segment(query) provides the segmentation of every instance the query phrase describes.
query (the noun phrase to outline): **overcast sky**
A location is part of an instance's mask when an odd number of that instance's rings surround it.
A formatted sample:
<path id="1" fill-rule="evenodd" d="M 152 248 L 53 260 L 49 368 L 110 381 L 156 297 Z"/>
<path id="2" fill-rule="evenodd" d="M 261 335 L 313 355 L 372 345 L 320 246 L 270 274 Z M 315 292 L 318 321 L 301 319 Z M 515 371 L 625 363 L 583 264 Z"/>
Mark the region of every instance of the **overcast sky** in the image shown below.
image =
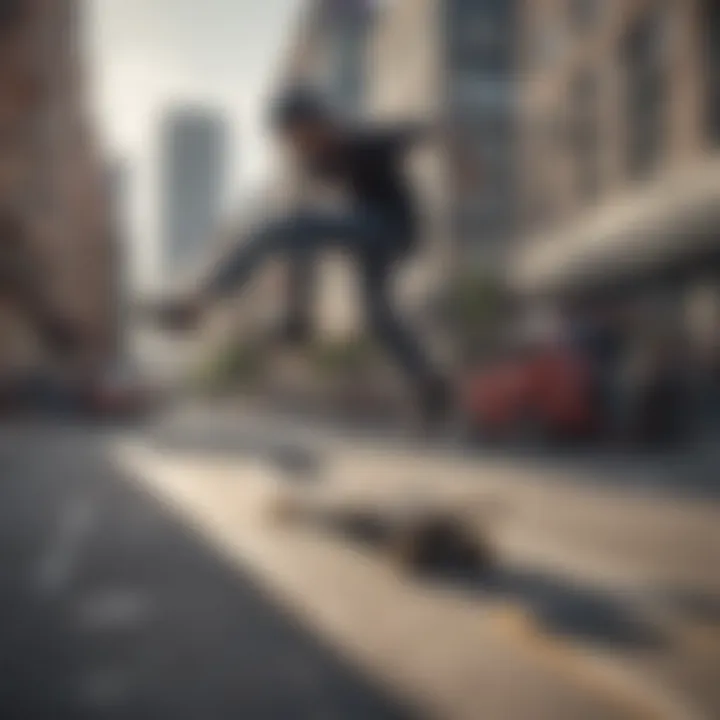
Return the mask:
<path id="1" fill-rule="evenodd" d="M 155 157 L 158 121 L 165 109 L 174 102 L 201 102 L 224 112 L 231 127 L 234 146 L 231 194 L 235 195 L 262 177 L 268 159 L 261 128 L 263 102 L 275 75 L 301 0 L 89 0 L 86 29 L 93 72 L 91 78 L 92 96 L 101 135 L 108 150 L 127 163 L 132 187 L 130 223 L 135 246 L 135 265 L 144 283 L 155 277 L 158 243 L 157 234 Z"/>

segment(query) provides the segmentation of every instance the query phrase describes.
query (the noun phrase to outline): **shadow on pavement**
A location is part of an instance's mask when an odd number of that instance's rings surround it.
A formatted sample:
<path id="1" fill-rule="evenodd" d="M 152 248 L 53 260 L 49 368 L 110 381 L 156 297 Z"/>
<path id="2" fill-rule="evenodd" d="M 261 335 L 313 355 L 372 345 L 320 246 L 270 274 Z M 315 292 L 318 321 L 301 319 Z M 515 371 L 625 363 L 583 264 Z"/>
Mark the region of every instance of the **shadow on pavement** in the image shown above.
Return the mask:
<path id="1" fill-rule="evenodd" d="M 103 453 L 100 439 L 88 433 L 28 429 L 8 437 L 0 430 L 0 545 L 4 559 L 0 567 L 0 717 L 10 719 L 118 718 L 122 720 L 208 720 L 318 718 L 405 718 L 413 715 L 285 613 L 241 570 L 224 562 L 207 544 L 118 472 Z"/>
<path id="2" fill-rule="evenodd" d="M 645 618 L 620 596 L 582 585 L 579 581 L 532 570 L 496 567 L 493 571 L 474 574 L 459 570 L 448 560 L 444 568 L 425 576 L 426 581 L 444 583 L 486 599 L 498 600 L 529 609 L 537 622 L 548 632 L 585 642 L 613 647 L 654 648 L 664 643 L 665 639 L 659 629 Z M 314 478 L 322 468 L 322 456 L 305 444 L 288 442 L 283 444 L 259 430 L 254 432 L 252 428 L 238 432 L 224 425 L 226 432 L 194 432 L 185 445 L 183 431 L 167 431 L 157 434 L 154 439 L 158 449 L 204 453 L 240 458 L 255 457 L 266 459 L 280 469 L 286 478 Z M 311 525 L 330 532 L 343 542 L 368 546 L 372 550 L 387 549 L 394 536 L 392 518 L 377 510 L 351 509 L 325 511 L 312 518 Z M 518 462 L 534 463 L 542 468 L 553 467 L 552 457 L 526 454 L 518 457 Z M 579 454 L 564 459 L 566 469 L 591 460 Z M 622 465 L 622 460 L 608 458 L 603 466 L 607 472 Z"/>
<path id="3" fill-rule="evenodd" d="M 616 597 L 599 589 L 587 587 L 568 579 L 529 569 L 497 567 L 489 572 L 439 577 L 435 581 L 447 583 L 484 600 L 500 601 L 514 607 L 520 606 L 530 611 L 533 619 L 544 631 L 584 643 L 613 647 L 652 649 L 665 645 L 666 639 L 661 631 L 620 596 Z"/>
<path id="4" fill-rule="evenodd" d="M 679 591 L 670 589 L 663 594 L 669 605 L 683 617 L 690 621 L 713 627 L 720 628 L 720 596 L 708 592 L 686 591 Z"/>

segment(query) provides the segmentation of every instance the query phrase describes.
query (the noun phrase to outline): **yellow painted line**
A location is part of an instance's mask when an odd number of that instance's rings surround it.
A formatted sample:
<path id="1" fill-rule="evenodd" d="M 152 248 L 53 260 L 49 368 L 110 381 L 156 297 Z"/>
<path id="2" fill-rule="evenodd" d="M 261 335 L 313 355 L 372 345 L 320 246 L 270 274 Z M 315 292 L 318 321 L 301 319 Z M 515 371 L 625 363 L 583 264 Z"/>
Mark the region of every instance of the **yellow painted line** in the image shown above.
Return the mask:
<path id="1" fill-rule="evenodd" d="M 686 703 L 668 695 L 664 688 L 649 682 L 635 673 L 610 659 L 604 659 L 598 655 L 580 649 L 577 645 L 542 630 L 534 620 L 532 613 L 515 606 L 504 605 L 489 609 L 488 618 L 491 627 L 541 664 L 549 666 L 556 672 L 572 680 L 574 684 L 589 692 L 615 704 L 622 716 L 640 720 L 702 720 L 703 715 L 688 707 Z"/>

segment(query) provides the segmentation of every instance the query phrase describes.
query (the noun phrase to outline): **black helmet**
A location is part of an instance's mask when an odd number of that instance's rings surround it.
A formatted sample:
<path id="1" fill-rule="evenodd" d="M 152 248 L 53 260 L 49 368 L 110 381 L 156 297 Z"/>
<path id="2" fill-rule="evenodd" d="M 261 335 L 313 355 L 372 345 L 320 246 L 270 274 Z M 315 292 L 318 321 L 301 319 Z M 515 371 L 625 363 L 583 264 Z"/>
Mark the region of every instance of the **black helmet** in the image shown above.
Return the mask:
<path id="1" fill-rule="evenodd" d="M 331 113 L 327 104 L 320 94 L 311 88 L 305 87 L 295 87 L 289 89 L 273 103 L 270 119 L 272 127 L 281 131 L 299 123 L 310 122 L 322 122 L 330 119 Z"/>

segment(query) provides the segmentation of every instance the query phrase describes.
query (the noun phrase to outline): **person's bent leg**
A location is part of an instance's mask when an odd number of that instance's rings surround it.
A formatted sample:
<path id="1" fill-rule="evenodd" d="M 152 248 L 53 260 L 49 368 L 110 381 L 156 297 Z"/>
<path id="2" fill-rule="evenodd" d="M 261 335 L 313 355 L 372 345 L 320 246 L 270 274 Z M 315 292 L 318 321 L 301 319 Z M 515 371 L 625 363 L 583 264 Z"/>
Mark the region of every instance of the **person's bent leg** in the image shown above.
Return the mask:
<path id="1" fill-rule="evenodd" d="M 292 251 L 289 256 L 286 271 L 286 283 L 284 303 L 284 315 L 280 329 L 282 341 L 289 345 L 296 345 L 308 343 L 313 331 L 313 308 L 315 297 L 316 280 L 318 271 L 314 252 L 306 252 Z"/>
<path id="2" fill-rule="evenodd" d="M 247 283 L 263 263 L 273 255 L 281 251 L 291 243 L 298 243 L 302 241 L 297 231 L 299 226 L 295 218 L 287 218 L 267 224 L 252 233 L 247 240 L 238 244 L 230 254 L 220 260 L 203 289 L 203 294 L 212 297 L 222 297 L 233 292 L 242 290 Z"/>
<path id="3" fill-rule="evenodd" d="M 368 321 L 372 331 L 412 384 L 417 395 L 424 421 L 433 422 L 442 419 L 446 412 L 449 399 L 447 385 L 416 337 L 407 324 L 403 323 L 397 315 L 390 298 L 388 284 L 392 270 L 389 263 L 367 258 L 363 270 L 365 304 Z"/>
<path id="4" fill-rule="evenodd" d="M 363 248 L 380 242 L 380 235 L 371 220 L 361 215 L 338 215 L 305 213 L 271 222 L 251 234 L 247 242 L 241 244 L 226 258 L 220 263 L 206 285 L 204 294 L 219 297 L 242 289 L 261 265 L 272 256 L 282 254 L 291 254 L 296 258 L 306 258 L 323 247 L 333 247 L 353 249 Z"/>

